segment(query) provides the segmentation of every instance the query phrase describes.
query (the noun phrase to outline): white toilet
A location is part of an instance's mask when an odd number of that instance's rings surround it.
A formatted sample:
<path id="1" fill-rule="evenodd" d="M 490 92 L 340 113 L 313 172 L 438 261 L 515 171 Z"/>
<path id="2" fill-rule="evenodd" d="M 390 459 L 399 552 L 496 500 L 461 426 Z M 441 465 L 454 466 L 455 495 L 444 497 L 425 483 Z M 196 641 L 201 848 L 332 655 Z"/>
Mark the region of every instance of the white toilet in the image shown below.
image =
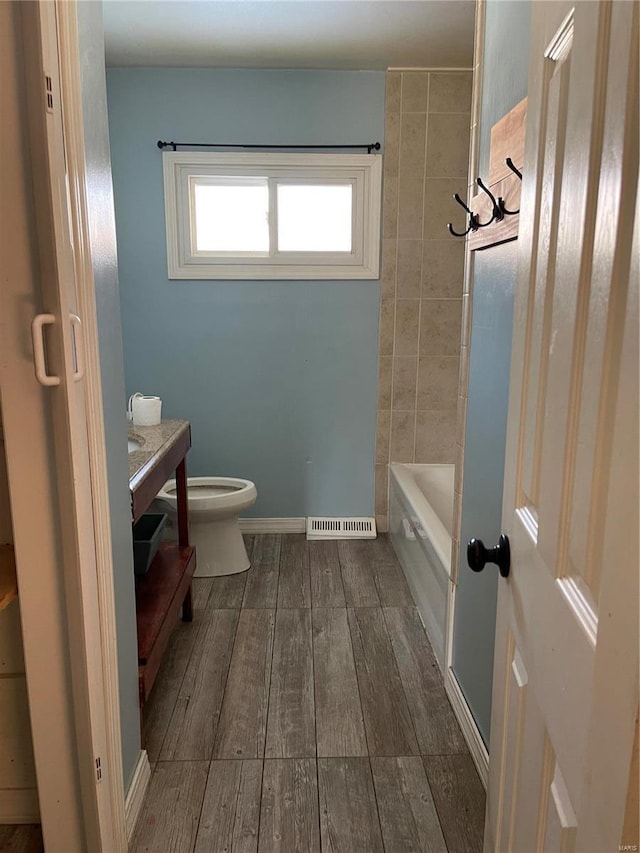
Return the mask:
<path id="1" fill-rule="evenodd" d="M 196 562 L 195 577 L 209 577 L 235 574 L 248 570 L 250 564 L 238 522 L 239 514 L 253 505 L 258 497 L 254 482 L 241 479 L 221 477 L 195 477 L 187 479 L 187 490 L 190 526 L 190 543 L 196 547 Z M 176 480 L 169 480 L 157 496 L 157 500 L 169 505 L 172 524 L 176 527 L 177 509 Z"/>

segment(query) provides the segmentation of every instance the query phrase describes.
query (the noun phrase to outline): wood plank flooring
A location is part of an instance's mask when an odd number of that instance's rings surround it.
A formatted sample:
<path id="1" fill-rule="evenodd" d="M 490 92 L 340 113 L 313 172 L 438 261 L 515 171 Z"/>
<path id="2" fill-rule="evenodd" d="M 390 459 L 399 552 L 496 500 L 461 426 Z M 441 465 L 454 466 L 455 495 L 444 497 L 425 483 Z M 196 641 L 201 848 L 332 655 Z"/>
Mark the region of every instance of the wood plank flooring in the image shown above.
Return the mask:
<path id="1" fill-rule="evenodd" d="M 373 541 L 307 542 L 303 535 L 262 534 L 245 538 L 252 555 L 252 569 L 238 576 L 194 580 L 195 622 L 177 627 L 147 707 L 143 732 L 154 771 L 131 850 L 164 853 L 404 853 L 410 851 L 469 853 L 482 850 L 484 792 L 445 693 L 442 679 L 398 562 L 385 535 Z"/>

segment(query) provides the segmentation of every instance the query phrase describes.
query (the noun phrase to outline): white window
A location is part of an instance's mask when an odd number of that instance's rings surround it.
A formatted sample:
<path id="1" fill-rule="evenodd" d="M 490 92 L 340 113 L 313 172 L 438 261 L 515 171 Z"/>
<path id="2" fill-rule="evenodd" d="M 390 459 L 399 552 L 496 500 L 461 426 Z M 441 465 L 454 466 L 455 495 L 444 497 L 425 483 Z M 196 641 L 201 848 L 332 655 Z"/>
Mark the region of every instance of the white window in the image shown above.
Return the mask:
<path id="1" fill-rule="evenodd" d="M 169 279 L 377 279 L 379 274 L 381 179 L 381 155 L 163 152 L 168 268 Z"/>

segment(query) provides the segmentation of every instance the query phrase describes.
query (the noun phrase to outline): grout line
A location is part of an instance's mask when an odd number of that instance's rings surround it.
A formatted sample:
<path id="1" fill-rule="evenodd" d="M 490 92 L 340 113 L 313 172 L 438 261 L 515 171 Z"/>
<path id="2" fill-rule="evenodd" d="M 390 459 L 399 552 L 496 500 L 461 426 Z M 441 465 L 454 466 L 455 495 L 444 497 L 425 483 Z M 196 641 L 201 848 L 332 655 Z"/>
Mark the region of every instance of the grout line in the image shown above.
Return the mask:
<path id="1" fill-rule="evenodd" d="M 217 716 L 215 736 L 213 740 L 210 757 L 209 761 L 213 761 L 220 728 L 220 722 L 226 696 L 226 691 L 237 640 L 239 626 L 242 610 L 239 608 L 235 628 L 233 642 L 225 679 L 224 686 Z"/>
<path id="2" fill-rule="evenodd" d="M 206 602 L 203 605 L 202 612 L 188 656 L 177 688 L 175 700 L 172 707 L 158 751 L 158 756 L 155 763 L 159 763 L 171 725 L 181 693 L 181 690 L 194 654 L 197 644 L 199 638 L 203 628 L 211 594 L 213 587 L 212 583 L 211 590 Z M 146 721 L 143 717 L 142 721 L 143 725 L 143 733 L 148 719 Z M 173 637 L 175 639 L 175 630 Z"/>
<path id="3" fill-rule="evenodd" d="M 262 761 L 259 802 L 258 809 L 258 824 L 256 842 L 256 849 L 259 849 L 260 837 L 262 826 L 262 807 L 264 786 L 265 759 L 263 755 Z M 265 747 L 266 745 L 266 733 L 265 735 Z"/>
<path id="4" fill-rule="evenodd" d="M 421 760 L 425 773 L 425 775 L 430 792 L 434 808 L 443 839 L 448 853 L 456 853 L 449 846 L 445 832 L 444 823 L 439 810 L 437 799 L 434 795 L 434 789 L 431 782 L 427 768 L 424 761 L 424 757 L 421 756 Z"/>
<path id="5" fill-rule="evenodd" d="M 418 750 L 417 755 L 420 756 L 420 746 L 417 732 L 408 697 L 405 688 L 404 681 L 401 674 L 399 665 L 385 615 L 385 608 L 381 607 L 382 624 L 390 647 L 392 657 L 392 661 L 398 677 L 409 715 L 413 732 Z"/>
<path id="6" fill-rule="evenodd" d="M 275 600 L 275 609 L 277 613 L 278 607 L 279 594 L 280 584 L 280 574 L 282 558 L 282 534 L 275 534 L 278 538 L 278 547 L 277 570 L 277 578 Z"/>
<path id="7" fill-rule="evenodd" d="M 392 641 L 388 623 L 386 617 L 385 608 L 381 608 L 383 622 L 390 644 L 393 658 L 396 668 L 409 714 L 414 732 L 418 749 L 418 755 L 422 758 L 422 753 L 420 749 L 420 745 L 417 728 L 412 710 L 412 706 L 409 700 L 400 668 L 394 645 Z M 444 680 L 442 677 L 442 685 L 444 688 Z M 421 623 L 421 627 L 424 632 L 424 628 Z"/>
<path id="8" fill-rule="evenodd" d="M 361 716 L 366 748 L 367 750 L 367 757 L 370 757 L 370 750 L 367 732 L 367 728 L 365 723 L 363 706 L 357 668 L 355 661 L 355 657 L 353 647 L 353 640 L 351 632 L 351 627 L 349 623 L 349 616 L 348 611 L 345 607 L 347 622 L 347 627 L 355 676 L 356 676 L 356 683 Z"/>
<path id="9" fill-rule="evenodd" d="M 268 726 L 269 716 L 271 709 L 271 693 L 273 670 L 273 663 L 275 651 L 278 620 L 278 611 L 285 608 L 278 608 L 278 597 L 280 578 L 280 563 L 282 556 L 282 536 L 287 534 L 275 534 L 278 538 L 278 576 L 276 592 L 276 601 L 273 613 L 274 626 L 272 640 L 271 655 L 269 663 L 269 682 L 265 720 L 265 732 L 264 737 L 263 760 L 267 760 L 266 752 L 268 736 Z"/>
<path id="10" fill-rule="evenodd" d="M 354 667 L 356 678 L 356 683 L 358 691 L 358 696 L 362 718 L 365 740 L 367 751 L 367 757 L 369 760 L 371 756 L 371 752 L 364 713 L 364 708 L 361 696 L 361 689 L 359 681 L 358 670 L 355 660 L 355 656 L 353 648 L 353 639 L 348 610 L 354 608 L 346 608 L 347 612 L 347 623 Z"/>
<path id="11" fill-rule="evenodd" d="M 386 851 L 387 847 L 385 843 L 384 834 L 382 828 L 382 821 L 380 813 L 380 809 L 371 761 L 372 756 L 368 756 L 368 763 L 371 782 L 378 821 L 380 834 L 380 839 L 384 850 Z"/>
<path id="12" fill-rule="evenodd" d="M 271 653 L 269 662 L 265 661 L 265 677 L 267 665 L 268 667 L 268 680 L 267 697 L 265 713 L 264 732 L 264 739 L 262 755 L 263 760 L 266 760 L 266 752 L 268 733 L 268 725 L 270 709 L 270 704 L 273 669 L 273 662 L 276 640 L 277 618 L 277 607 L 273 611 L 273 631 L 271 645 Z"/>
<path id="13" fill-rule="evenodd" d="M 315 657 L 314 650 L 313 627 L 313 614 L 311 608 L 309 608 L 310 639 L 311 653 L 311 673 L 312 677 L 311 682 L 313 693 L 313 702 L 314 728 L 314 758 L 317 758 L 318 754 L 317 737 L 317 716 L 316 697 L 315 674 Z"/>
<path id="14" fill-rule="evenodd" d="M 197 824 L 194 836 L 194 850 L 197 843 L 197 841 L 201 823 L 204 804 L 206 796 L 210 773 L 211 773 L 211 768 L 212 762 L 211 759 L 208 763 L 207 774 L 201 803 L 198 815 Z"/>
<path id="15" fill-rule="evenodd" d="M 456 756 L 470 756 L 469 749 L 461 751 L 440 752 L 436 753 L 421 752 L 417 754 L 413 753 L 404 753 L 393 755 L 376 755 L 367 753 L 367 755 L 357 754 L 316 756 L 318 760 L 330 759 L 330 760 L 346 758 L 430 758 L 446 758 Z M 204 759 L 171 759 L 154 762 L 156 766 L 169 764 L 202 762 L 206 763 L 261 761 L 285 761 L 316 760 L 310 755 L 295 755 L 263 759 L 252 757 L 233 757 L 227 756 L 213 759 L 209 762 Z"/>
<path id="16" fill-rule="evenodd" d="M 315 674 L 315 652 L 314 633 L 313 608 L 310 608 L 309 615 L 311 634 L 311 654 L 312 676 L 313 698 L 314 724 L 314 738 L 315 750 L 314 763 L 316 778 L 317 819 L 318 825 L 318 842 L 322 845 L 321 819 L 320 814 L 320 787 L 318 763 L 317 712 Z M 310 567 L 310 554 L 309 556 L 309 569 Z"/>

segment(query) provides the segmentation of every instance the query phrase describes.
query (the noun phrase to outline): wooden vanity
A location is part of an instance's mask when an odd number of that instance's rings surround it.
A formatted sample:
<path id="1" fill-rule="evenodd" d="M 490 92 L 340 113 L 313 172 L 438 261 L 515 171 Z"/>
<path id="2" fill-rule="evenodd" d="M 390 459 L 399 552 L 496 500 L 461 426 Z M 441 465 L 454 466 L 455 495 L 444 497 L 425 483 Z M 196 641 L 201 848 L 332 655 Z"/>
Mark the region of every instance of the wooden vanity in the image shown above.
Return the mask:
<path id="1" fill-rule="evenodd" d="M 159 668 L 172 631 L 182 610 L 183 621 L 192 621 L 191 581 L 196 565 L 195 548 L 189 545 L 189 533 L 186 470 L 186 455 L 191 446 L 190 422 L 181 420 L 164 420 L 160 425 L 152 427 L 131 427 L 129 437 L 141 441 L 141 447 L 129 454 L 129 480 L 133 524 L 140 519 L 166 481 L 175 474 L 177 484 L 178 542 L 163 542 L 147 573 L 135 578 L 136 616 L 137 624 L 140 709 L 144 708 Z"/>

